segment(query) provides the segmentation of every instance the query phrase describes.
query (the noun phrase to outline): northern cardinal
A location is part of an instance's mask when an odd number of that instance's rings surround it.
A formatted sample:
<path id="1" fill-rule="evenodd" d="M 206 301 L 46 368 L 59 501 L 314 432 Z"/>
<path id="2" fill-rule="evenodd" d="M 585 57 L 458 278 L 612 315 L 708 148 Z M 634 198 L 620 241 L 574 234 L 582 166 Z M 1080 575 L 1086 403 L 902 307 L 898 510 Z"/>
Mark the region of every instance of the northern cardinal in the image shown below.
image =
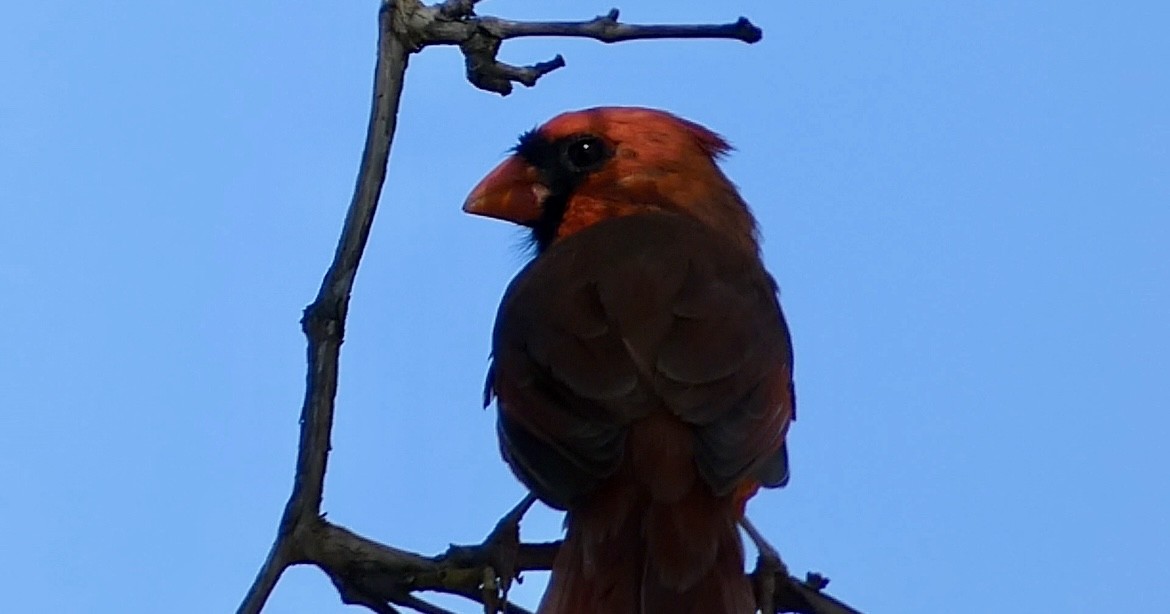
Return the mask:
<path id="1" fill-rule="evenodd" d="M 530 228 L 536 256 L 507 287 L 495 321 L 485 403 L 498 398 L 498 433 L 502 455 L 521 481 L 546 504 L 566 511 L 566 534 L 538 612 L 546 614 L 736 614 L 756 611 L 738 527 L 746 502 L 761 486 L 782 487 L 789 477 L 784 434 L 794 415 L 791 339 L 776 296 L 777 287 L 761 261 L 755 220 L 737 191 L 715 162 L 731 148 L 720 136 L 701 126 L 657 109 L 619 107 L 567 112 L 521 137 L 512 154 L 473 189 L 463 210 Z"/>

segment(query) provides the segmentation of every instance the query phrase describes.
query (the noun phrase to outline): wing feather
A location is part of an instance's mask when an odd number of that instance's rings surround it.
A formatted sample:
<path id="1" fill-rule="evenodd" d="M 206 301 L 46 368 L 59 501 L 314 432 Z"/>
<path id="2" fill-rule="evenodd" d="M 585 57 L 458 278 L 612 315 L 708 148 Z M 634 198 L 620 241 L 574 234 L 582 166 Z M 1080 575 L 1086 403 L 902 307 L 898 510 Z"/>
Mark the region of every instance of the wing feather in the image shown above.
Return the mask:
<path id="1" fill-rule="evenodd" d="M 716 492 L 725 493 L 749 476 L 774 487 L 788 478 L 783 436 L 793 413 L 791 389 L 792 345 L 775 293 L 776 287 L 755 253 L 745 253 L 691 218 L 667 213 L 645 213 L 603 221 L 553 244 L 516 277 L 502 301 L 493 338 L 492 387 L 499 397 L 501 447 L 506 459 L 523 481 L 545 500 L 563 507 L 615 470 L 622 457 L 627 426 L 654 411 L 668 411 L 694 428 L 698 470 Z"/>

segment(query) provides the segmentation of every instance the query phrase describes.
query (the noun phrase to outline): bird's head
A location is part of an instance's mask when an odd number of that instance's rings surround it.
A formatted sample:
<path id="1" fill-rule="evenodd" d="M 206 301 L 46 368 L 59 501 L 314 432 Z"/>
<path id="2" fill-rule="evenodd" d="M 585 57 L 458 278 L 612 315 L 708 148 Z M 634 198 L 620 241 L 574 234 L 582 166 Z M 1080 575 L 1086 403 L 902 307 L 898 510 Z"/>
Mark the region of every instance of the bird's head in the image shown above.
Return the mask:
<path id="1" fill-rule="evenodd" d="M 493 170 L 472 190 L 463 207 L 466 212 L 510 221 L 530 228 L 538 251 L 542 251 L 558 239 L 604 219 L 659 209 L 689 215 L 721 232 L 743 247 L 757 250 L 755 222 L 746 204 L 715 162 L 731 147 L 713 131 L 660 110 L 630 107 L 604 107 L 566 113 L 521 136 L 513 154 Z"/>

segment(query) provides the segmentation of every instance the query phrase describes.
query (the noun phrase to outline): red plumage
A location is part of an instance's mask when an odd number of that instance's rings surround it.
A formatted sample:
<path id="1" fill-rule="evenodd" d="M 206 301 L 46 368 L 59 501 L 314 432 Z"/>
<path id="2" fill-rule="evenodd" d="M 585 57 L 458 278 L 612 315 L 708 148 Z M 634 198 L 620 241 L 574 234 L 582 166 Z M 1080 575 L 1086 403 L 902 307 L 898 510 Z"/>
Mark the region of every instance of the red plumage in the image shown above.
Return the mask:
<path id="1" fill-rule="evenodd" d="M 737 525 L 747 501 L 761 486 L 782 486 L 789 476 L 784 437 L 794 413 L 791 343 L 772 280 L 760 260 L 754 218 L 715 160 L 730 148 L 720 137 L 698 125 L 660 111 L 635 108 L 598 108 L 561 115 L 523 138 L 515 153 L 474 189 L 464 209 L 530 227 L 538 254 L 510 284 L 497 315 L 488 387 L 498 398 L 501 452 L 518 477 L 545 503 L 567 511 L 565 540 L 539 611 L 546 614 L 597 613 L 625 614 L 746 613 L 755 610 Z"/>

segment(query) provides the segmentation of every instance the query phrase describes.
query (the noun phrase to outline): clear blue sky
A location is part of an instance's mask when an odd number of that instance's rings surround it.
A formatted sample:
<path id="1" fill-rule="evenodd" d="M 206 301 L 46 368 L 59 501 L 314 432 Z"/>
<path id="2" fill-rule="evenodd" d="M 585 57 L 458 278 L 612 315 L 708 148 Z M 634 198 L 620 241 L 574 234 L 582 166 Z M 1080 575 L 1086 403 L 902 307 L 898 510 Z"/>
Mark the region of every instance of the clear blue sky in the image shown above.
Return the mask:
<path id="1" fill-rule="evenodd" d="M 1164 2 L 848 2 L 692 3 L 632 0 L 620 5 L 629 21 L 724 21 L 746 13 L 766 31 L 763 43 L 522 41 L 506 44 L 502 58 L 525 63 L 563 52 L 570 66 L 505 99 L 470 88 L 456 49 L 434 48 L 412 60 L 383 206 L 357 283 L 346 345 L 325 506 L 332 520 L 386 542 L 427 553 L 480 538 L 522 492 L 495 452 L 494 414 L 479 409 L 491 321 L 503 287 L 524 260 L 518 231 L 460 213 L 462 198 L 524 130 L 561 111 L 606 103 L 664 107 L 723 132 L 739 149 L 725 166 L 761 219 L 767 262 L 779 279 L 795 338 L 800 417 L 790 435 L 794 474 L 790 488 L 758 496 L 749 511 L 797 570 L 817 569 L 833 579 L 831 591 L 869 613 L 1170 612 L 1170 478 L 1168 376 L 1170 365 L 1170 6 Z M 0 24 L 0 297 L 5 350 L 0 358 L 0 612 L 213 613 L 233 610 L 267 551 L 290 486 L 304 374 L 300 311 L 315 293 L 348 202 L 365 128 L 375 32 L 375 2 L 53 2 L 10 3 Z M 273 613 L 346 612 L 323 574 L 303 567 L 287 573 L 269 604 Z M 609 10 L 609 2 L 491 0 L 481 10 L 514 18 L 582 18 Z M 559 517 L 540 510 L 523 527 L 533 540 L 558 537 Z M 533 605 L 545 579 L 534 575 L 517 593 Z"/>

